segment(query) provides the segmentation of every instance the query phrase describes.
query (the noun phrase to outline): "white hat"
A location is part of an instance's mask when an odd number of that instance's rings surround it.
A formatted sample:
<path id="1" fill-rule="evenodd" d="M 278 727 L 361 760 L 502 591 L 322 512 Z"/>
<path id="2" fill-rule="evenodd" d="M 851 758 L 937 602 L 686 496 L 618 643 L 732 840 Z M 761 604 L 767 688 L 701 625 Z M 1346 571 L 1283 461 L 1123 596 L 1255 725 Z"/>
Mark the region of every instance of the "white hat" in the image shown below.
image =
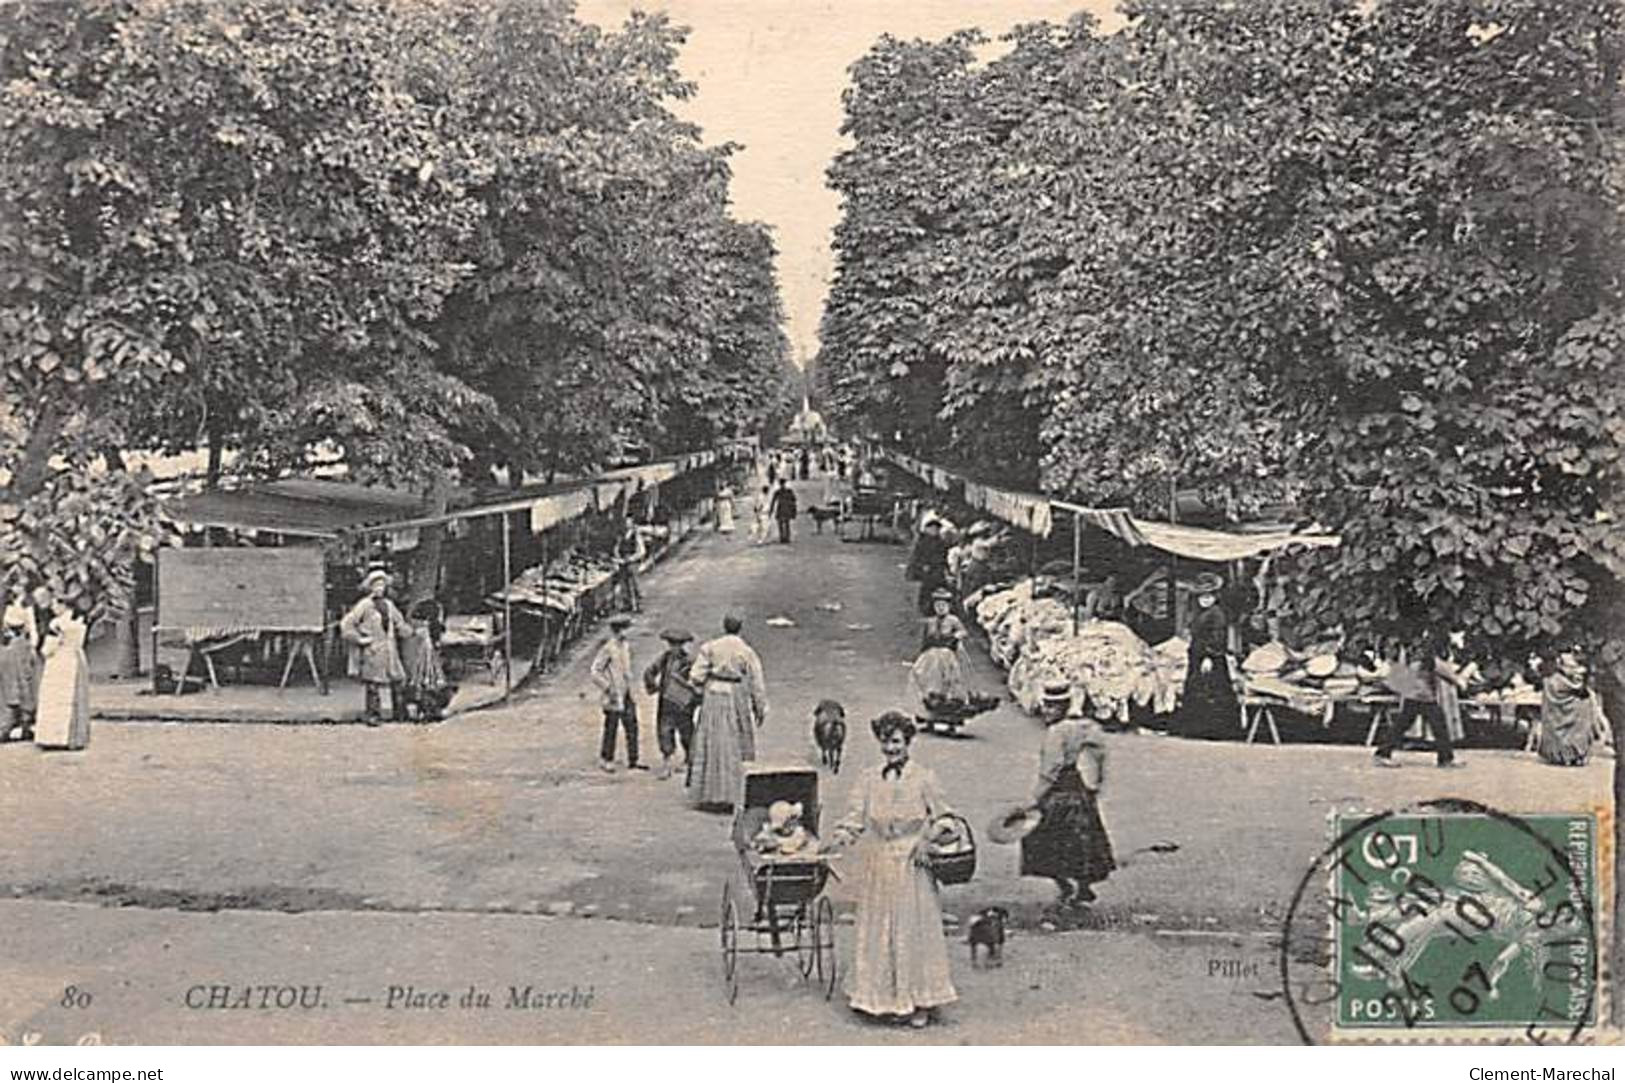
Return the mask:
<path id="1" fill-rule="evenodd" d="M 383 582 L 388 583 L 391 579 L 389 573 L 380 569 L 375 569 L 368 572 L 362 581 L 361 587 L 365 590 L 370 590 L 375 582 L 382 580 Z"/>

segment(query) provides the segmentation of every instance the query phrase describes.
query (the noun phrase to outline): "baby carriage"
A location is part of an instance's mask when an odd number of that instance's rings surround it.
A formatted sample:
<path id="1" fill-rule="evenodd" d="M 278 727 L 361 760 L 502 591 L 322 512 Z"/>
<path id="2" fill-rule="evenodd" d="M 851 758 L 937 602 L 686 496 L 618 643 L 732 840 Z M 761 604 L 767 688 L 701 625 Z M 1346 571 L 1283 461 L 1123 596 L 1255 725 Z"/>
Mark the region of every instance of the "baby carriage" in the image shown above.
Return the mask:
<path id="1" fill-rule="evenodd" d="M 795 955 L 803 980 L 816 980 L 828 1000 L 838 984 L 833 905 L 823 892 L 830 870 L 826 859 L 814 850 L 819 825 L 818 770 L 809 768 L 747 768 L 743 781 L 743 798 L 734 817 L 732 838 L 741 863 L 743 888 L 736 888 L 734 877 L 724 884 L 720 931 L 725 991 L 731 1004 L 738 992 L 737 956 L 745 954 Z M 759 853 L 756 843 L 775 801 L 801 805 L 800 823 L 814 838 L 808 849 L 787 855 Z M 755 939 L 751 945 L 741 945 L 742 933 Z"/>

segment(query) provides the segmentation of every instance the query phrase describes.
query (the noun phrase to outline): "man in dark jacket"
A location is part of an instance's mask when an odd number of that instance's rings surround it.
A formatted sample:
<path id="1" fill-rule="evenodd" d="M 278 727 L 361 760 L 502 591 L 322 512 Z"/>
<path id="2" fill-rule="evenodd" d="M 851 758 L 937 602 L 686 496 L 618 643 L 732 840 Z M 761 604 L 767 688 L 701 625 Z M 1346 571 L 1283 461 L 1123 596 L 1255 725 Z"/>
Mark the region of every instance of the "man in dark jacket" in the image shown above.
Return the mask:
<path id="1" fill-rule="evenodd" d="M 922 616 L 932 614 L 932 595 L 937 589 L 946 586 L 948 577 L 947 556 L 948 545 L 941 535 L 941 522 L 931 517 L 924 522 L 908 563 L 906 575 L 909 579 L 919 582 L 917 605 Z"/>
<path id="2" fill-rule="evenodd" d="M 781 480 L 779 489 L 773 494 L 770 504 L 770 510 L 778 525 L 780 543 L 789 544 L 792 540 L 792 523 L 798 513 L 797 498 L 795 493 L 791 488 L 788 478 Z"/>
<path id="3" fill-rule="evenodd" d="M 694 635 L 683 629 L 668 629 L 661 632 L 661 637 L 668 644 L 667 649 L 643 672 L 645 691 L 657 697 L 657 741 L 664 760 L 656 775 L 663 780 L 671 775 L 671 764 L 679 739 L 686 759 L 690 756 L 695 726 L 695 717 L 701 694 L 686 678 L 694 662 L 686 647 Z"/>

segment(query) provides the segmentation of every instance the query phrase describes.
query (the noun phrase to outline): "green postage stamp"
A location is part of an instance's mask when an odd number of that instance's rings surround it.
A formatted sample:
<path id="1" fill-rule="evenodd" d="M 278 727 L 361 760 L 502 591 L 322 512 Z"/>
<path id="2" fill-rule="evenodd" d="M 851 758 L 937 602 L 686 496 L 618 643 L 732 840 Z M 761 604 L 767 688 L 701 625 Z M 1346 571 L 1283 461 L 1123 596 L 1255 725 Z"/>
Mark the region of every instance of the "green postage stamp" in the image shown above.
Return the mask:
<path id="1" fill-rule="evenodd" d="M 1332 916 L 1338 993 L 1334 1016 L 1336 1029 L 1434 1032 L 1480 1028 L 1513 1028 L 1565 1037 L 1593 1026 L 1598 1016 L 1599 937 L 1598 824 L 1591 814 L 1514 815 L 1481 809 L 1473 812 L 1399 813 L 1370 817 L 1338 815 L 1332 861 Z"/>

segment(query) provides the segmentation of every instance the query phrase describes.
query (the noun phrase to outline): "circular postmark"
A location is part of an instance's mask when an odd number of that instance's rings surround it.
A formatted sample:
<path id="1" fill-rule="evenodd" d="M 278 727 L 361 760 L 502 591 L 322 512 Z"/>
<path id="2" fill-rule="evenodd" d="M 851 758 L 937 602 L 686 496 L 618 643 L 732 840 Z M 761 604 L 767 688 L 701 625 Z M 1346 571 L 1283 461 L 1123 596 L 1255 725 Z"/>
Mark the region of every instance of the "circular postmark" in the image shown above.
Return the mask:
<path id="1" fill-rule="evenodd" d="M 1472 801 L 1444 799 L 1374 814 L 1336 814 L 1332 842 L 1312 863 L 1298 884 L 1285 918 L 1278 959 L 1284 999 L 1300 1040 L 1389 1041 L 1520 1040 L 1537 1044 L 1576 1043 L 1597 1023 L 1600 966 L 1597 930 L 1597 820 L 1584 813 L 1511 815 Z"/>

